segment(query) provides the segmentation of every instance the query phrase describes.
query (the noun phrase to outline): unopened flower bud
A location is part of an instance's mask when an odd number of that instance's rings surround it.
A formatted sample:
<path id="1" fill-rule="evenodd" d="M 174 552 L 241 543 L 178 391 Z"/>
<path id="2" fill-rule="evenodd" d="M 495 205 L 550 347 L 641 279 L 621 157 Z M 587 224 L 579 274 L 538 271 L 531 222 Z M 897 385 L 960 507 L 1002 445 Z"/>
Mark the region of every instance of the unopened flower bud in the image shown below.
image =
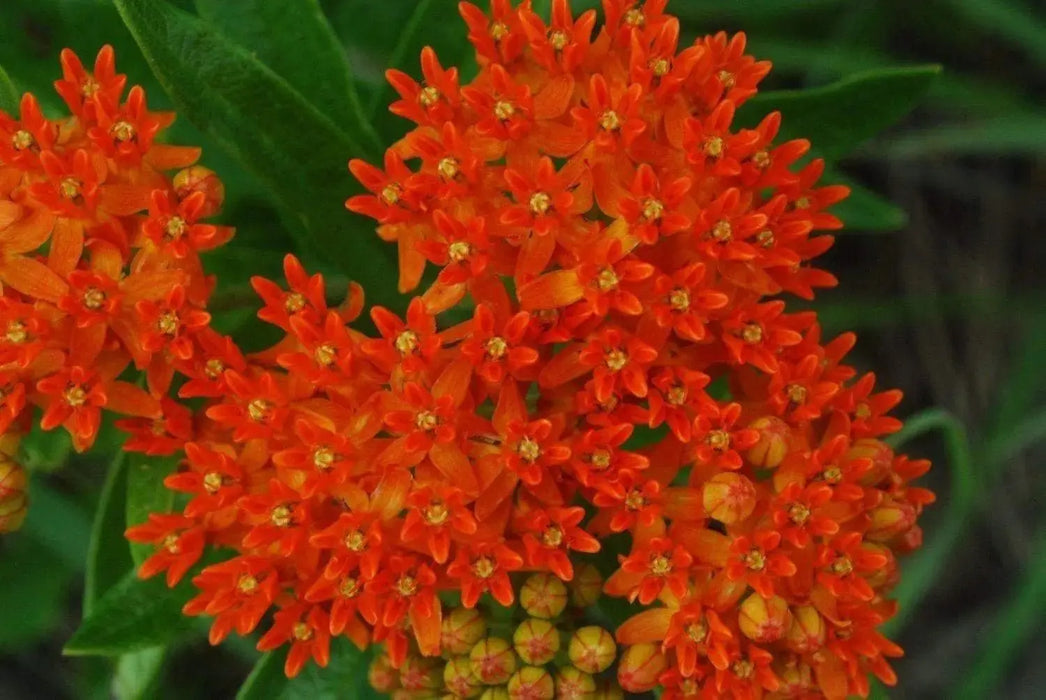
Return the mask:
<path id="1" fill-rule="evenodd" d="M 569 586 L 571 603 L 577 608 L 588 608 L 598 601 L 602 592 L 603 577 L 594 565 L 586 563 L 579 566 L 575 569 L 575 575 Z"/>
<path id="2" fill-rule="evenodd" d="M 538 666 L 548 663 L 554 658 L 560 647 L 560 637 L 558 629 L 548 620 L 537 618 L 529 618 L 519 625 L 513 634 L 513 645 L 516 652 L 526 664 Z"/>
<path id="3" fill-rule="evenodd" d="M 520 591 L 520 605 L 530 616 L 548 619 L 558 616 L 565 608 L 568 598 L 568 592 L 566 586 L 560 579 L 549 573 L 539 573 L 531 576 L 525 581 Z"/>
<path id="4" fill-rule="evenodd" d="M 813 606 L 806 605 L 797 607 L 792 612 L 792 621 L 786 635 L 786 642 L 789 649 L 799 653 L 807 653 L 817 650 L 824 644 L 826 637 L 826 627 L 824 619 Z"/>
<path id="5" fill-rule="evenodd" d="M 401 684 L 404 689 L 410 691 L 435 690 L 443 688 L 443 664 L 441 660 L 436 658 L 416 656 L 408 656 L 404 661 L 399 670 Z"/>
<path id="6" fill-rule="evenodd" d="M 555 686 L 553 677 L 546 669 L 534 666 L 524 666 L 515 673 L 509 680 L 507 688 L 510 700 L 552 700 L 555 695 Z"/>
<path id="7" fill-rule="evenodd" d="M 867 542 L 862 545 L 864 549 L 884 556 L 888 559 L 888 563 L 865 576 L 867 583 L 874 589 L 888 588 L 895 583 L 897 575 L 897 566 L 895 557 L 890 548 L 883 544 Z"/>
<path id="8" fill-rule="evenodd" d="M 459 655 L 468 654 L 475 644 L 487 634 L 487 624 L 481 612 L 476 609 L 456 608 L 443 618 L 441 632 L 441 648 L 443 652 L 452 655 Z"/>
<path id="9" fill-rule="evenodd" d="M 6 458 L 0 458 L 0 533 L 12 532 L 21 528 L 27 513 L 26 474 L 21 465 Z"/>
<path id="10" fill-rule="evenodd" d="M 762 468 L 774 468 L 780 465 L 788 453 L 791 434 L 791 429 L 786 422 L 776 416 L 763 416 L 751 422 L 748 427 L 757 430 L 760 435 L 759 441 L 749 450 L 746 456 L 754 466 Z"/>
<path id="11" fill-rule="evenodd" d="M 894 457 L 894 452 L 887 444 L 880 440 L 872 438 L 862 438 L 855 441 L 846 454 L 846 459 L 852 460 L 857 459 L 868 459 L 871 463 L 871 467 L 862 477 L 860 482 L 864 485 L 869 486 L 879 483 L 890 471 Z"/>
<path id="12" fill-rule="evenodd" d="M 647 692 L 657 686 L 659 676 L 666 668 L 668 663 L 658 644 L 643 643 L 629 646 L 621 656 L 618 668 L 618 682 L 625 691 L 631 693 L 638 693 Z"/>
<path id="13" fill-rule="evenodd" d="M 568 650 L 569 657 L 574 666 L 587 673 L 596 674 L 606 670 L 612 664 L 616 657 L 617 649 L 613 636 L 604 628 L 597 626 L 586 626 L 577 630 L 570 639 Z"/>
<path id="14" fill-rule="evenodd" d="M 557 672 L 555 680 L 557 700 L 589 700 L 595 692 L 596 686 L 594 678 L 589 674 L 573 666 L 567 666 L 562 668 Z"/>
<path id="15" fill-rule="evenodd" d="M 464 698 L 473 698 L 478 696 L 482 691 L 480 684 L 473 673 L 470 658 L 466 656 L 456 656 L 448 661 L 444 668 L 443 675 L 445 688 L 451 692 L 457 697 Z"/>
<path id="16" fill-rule="evenodd" d="M 746 519 L 753 511 L 756 504 L 756 490 L 751 481 L 745 477 L 732 472 L 726 472 L 715 475 L 704 485 L 702 497 L 703 505 L 708 516 L 725 524 L 731 524 Z"/>
<path id="17" fill-rule="evenodd" d="M 871 521 L 870 526 L 865 535 L 866 539 L 882 542 L 887 541 L 907 531 L 914 525 L 916 518 L 915 510 L 912 505 L 886 497 L 879 506 L 872 509 L 869 513 Z"/>
<path id="18" fill-rule="evenodd" d="M 775 641 L 781 638 L 787 630 L 791 620 L 791 615 L 787 603 L 783 598 L 776 596 L 766 599 L 757 593 L 753 593 L 740 605 L 738 623 L 743 634 L 754 641 L 762 643 L 767 643 Z"/>
<path id="19" fill-rule="evenodd" d="M 220 210 L 224 201 L 225 193 L 224 185 L 217 175 L 210 169 L 202 166 L 194 165 L 180 171 L 174 176 L 173 183 L 176 194 L 180 201 L 199 191 L 205 194 L 205 203 L 199 214 L 200 218 L 207 218 L 217 214 Z"/>
<path id="20" fill-rule="evenodd" d="M 368 675 L 369 684 L 377 691 L 383 693 L 389 693 L 396 689 L 400 686 L 399 677 L 399 673 L 393 666 L 389 656 L 384 654 L 375 657 L 369 666 Z"/>
<path id="21" fill-rule="evenodd" d="M 780 686 L 777 690 L 782 697 L 802 697 L 815 688 L 813 671 L 809 665 L 804 663 L 788 663 L 777 674 L 780 681 Z"/>
<path id="22" fill-rule="evenodd" d="M 470 651 L 469 656 L 473 673 L 480 682 L 487 685 L 497 685 L 505 683 L 516 669 L 517 661 L 516 656 L 509 642 L 503 639 L 495 637 L 489 637 L 479 641 Z"/>
<path id="23" fill-rule="evenodd" d="M 501 686 L 491 687 L 485 689 L 480 697 L 480 700 L 509 700 L 509 694 L 506 686 Z"/>

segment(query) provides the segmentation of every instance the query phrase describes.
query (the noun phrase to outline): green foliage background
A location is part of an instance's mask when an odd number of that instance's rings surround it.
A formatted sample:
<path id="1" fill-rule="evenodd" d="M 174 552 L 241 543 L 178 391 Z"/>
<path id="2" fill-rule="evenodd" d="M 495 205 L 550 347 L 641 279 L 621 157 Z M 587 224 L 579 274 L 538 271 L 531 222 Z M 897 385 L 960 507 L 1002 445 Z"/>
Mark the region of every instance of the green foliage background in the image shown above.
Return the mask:
<path id="1" fill-rule="evenodd" d="M 1017 0 L 673 0 L 687 38 L 721 29 L 747 31 L 752 53 L 775 61 L 768 92 L 745 107 L 740 118 L 752 122 L 772 108 L 784 111 L 785 136 L 806 135 L 831 163 L 830 178 L 853 185 L 855 194 L 838 209 L 848 228 L 825 263 L 843 282 L 815 305 L 829 331 L 861 331 L 857 362 L 907 392 L 901 413 L 912 418 L 894 443 L 937 462 L 930 480 L 941 499 L 925 519 L 926 547 L 907 562 L 899 590 L 903 612 L 890 626 L 910 655 L 898 665 L 902 684 L 890 697 L 1042 697 L 1046 692 L 1046 639 L 1040 629 L 1046 616 L 1046 479 L 1040 466 L 1046 429 L 1046 286 L 1043 282 L 1046 167 L 1046 9 Z M 23 89 L 34 91 L 51 114 L 62 112 L 49 83 L 59 76 L 58 51 L 68 45 L 88 61 L 104 42 L 116 46 L 119 70 L 147 88 L 151 105 L 181 112 L 170 141 L 204 146 L 203 163 L 217 171 L 228 186 L 224 219 L 238 228 L 233 242 L 204 261 L 220 280 L 213 307 L 217 327 L 261 348 L 273 337 L 253 317 L 255 305 L 247 283 L 250 274 L 278 275 L 283 252 L 294 251 L 341 286 L 352 278 L 366 285 L 369 302 L 403 307 L 394 287 L 394 250 L 378 241 L 369 222 L 346 213 L 341 202 L 357 188 L 344 166 L 351 155 L 375 160 L 408 126 L 385 111 L 392 94 L 381 76 L 387 66 L 418 74 L 417 55 L 426 44 L 470 78 L 476 68 L 452 0 L 5 0 L 0 5 L 0 106 L 10 109 Z M 203 624 L 178 614 L 190 590 L 136 581 L 131 571 L 146 553 L 125 543 L 122 529 L 172 502 L 158 486 L 173 463 L 118 455 L 119 435 L 108 427 L 91 454 L 74 455 L 65 436 L 35 432 L 25 441 L 24 460 L 33 473 L 32 508 L 24 532 L 0 540 L 0 698 L 77 698 L 362 698 L 365 661 L 347 645 L 338 646 L 329 672 L 308 671 L 291 684 L 283 680 L 279 654 L 260 658 L 249 639 L 208 649 Z M 574 0 L 575 11 L 598 4 L 591 0 Z"/>

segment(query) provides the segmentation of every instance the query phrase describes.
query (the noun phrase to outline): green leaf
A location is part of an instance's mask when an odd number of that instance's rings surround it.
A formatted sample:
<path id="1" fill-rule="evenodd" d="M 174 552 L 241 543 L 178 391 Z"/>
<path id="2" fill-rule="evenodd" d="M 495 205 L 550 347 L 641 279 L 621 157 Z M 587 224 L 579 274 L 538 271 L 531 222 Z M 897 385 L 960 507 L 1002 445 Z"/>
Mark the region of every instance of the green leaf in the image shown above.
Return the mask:
<path id="1" fill-rule="evenodd" d="M 370 651 L 362 652 L 347 639 L 340 637 L 331 640 L 331 659 L 327 668 L 321 669 L 311 662 L 295 679 L 287 679 L 283 670 L 286 657 L 286 647 L 264 655 L 257 663 L 236 696 L 236 700 L 337 700 L 343 697 L 364 700 L 385 697 L 371 688 L 367 680 L 367 671 L 371 657 Z"/>
<path id="2" fill-rule="evenodd" d="M 123 655 L 118 660 L 112 682 L 112 696 L 118 700 L 144 700 L 155 697 L 166 656 L 166 647 L 157 647 Z"/>
<path id="3" fill-rule="evenodd" d="M 827 171 L 824 177 L 824 183 L 845 184 L 851 188 L 850 196 L 832 207 L 831 212 L 842 220 L 846 231 L 882 232 L 898 230 L 906 225 L 908 220 L 906 212 L 879 195 L 834 171 Z"/>
<path id="4" fill-rule="evenodd" d="M 65 655 L 85 655 L 116 656 L 148 649 L 166 644 L 193 628 L 194 619 L 182 614 L 181 609 L 196 592 L 187 576 L 173 590 L 166 587 L 163 576 L 143 581 L 133 572 L 129 572 L 96 602 L 64 648 Z"/>
<path id="5" fill-rule="evenodd" d="M 6 111 L 9 115 L 16 116 L 19 114 L 20 94 L 14 83 L 2 66 L 0 66 L 0 110 Z"/>
<path id="6" fill-rule="evenodd" d="M 1046 24 L 1041 19 L 1041 14 L 1037 16 L 1029 9 L 1020 7 L 1020 3 L 1004 0 L 948 0 L 947 4 L 951 6 L 956 14 L 963 16 L 981 31 L 1002 37 L 1021 49 L 1033 60 L 1046 68 Z"/>
<path id="7" fill-rule="evenodd" d="M 1004 154 L 1038 156 L 1046 153 L 1046 118 L 1040 114 L 1008 115 L 972 123 L 939 126 L 910 132 L 890 141 L 885 148 L 871 154 L 891 159 L 910 158 L 922 158 L 943 155 L 999 155 Z"/>
<path id="8" fill-rule="evenodd" d="M 20 652 L 49 634 L 61 622 L 69 589 L 73 578 L 73 571 L 55 554 L 41 546 L 40 542 L 28 531 L 15 535 L 6 536 L 0 548 L 0 598 L 3 602 L 3 622 L 0 626 L 0 652 Z M 31 516 L 39 505 L 34 501 L 30 510 Z"/>
<path id="9" fill-rule="evenodd" d="M 395 276 L 394 249 L 379 240 L 370 225 L 345 213 L 344 198 L 359 190 L 346 169 L 347 159 L 371 155 L 357 141 L 308 102 L 283 79 L 246 50 L 230 42 L 199 19 L 158 0 L 114 0 L 119 12 L 140 46 L 154 72 L 182 113 L 215 139 L 257 176 L 289 215 L 287 223 L 293 226 L 306 255 L 333 263 L 367 288 L 370 300 L 401 309 L 405 304 L 388 280 Z"/>
<path id="10" fill-rule="evenodd" d="M 251 52 L 262 62 L 313 103 L 316 108 L 351 134 L 359 134 L 373 150 L 381 147 L 377 135 L 364 113 L 357 94 L 350 66 L 338 39 L 316 0 L 195 0 L 196 9 L 200 16 L 232 40 Z"/>
<path id="11" fill-rule="evenodd" d="M 123 534 L 126 527 L 126 500 L 127 486 L 126 453 L 119 452 L 109 467 L 90 533 L 90 541 L 87 551 L 87 562 L 84 585 L 83 609 L 85 617 L 91 614 L 94 606 L 105 593 L 119 581 L 121 576 L 130 570 L 133 565 Z"/>
<path id="12" fill-rule="evenodd" d="M 910 112 L 941 72 L 940 66 L 920 66 L 908 68 L 882 69 L 856 74 L 826 86 L 807 90 L 770 91 L 758 94 L 740 108 L 737 123 L 751 127 L 772 111 L 781 111 L 783 119 L 778 139 L 809 138 L 817 152 L 830 161 L 836 160 Z"/>
<path id="13" fill-rule="evenodd" d="M 174 504 L 174 493 L 163 485 L 164 478 L 172 472 L 178 463 L 178 457 L 149 457 L 137 454 L 128 455 L 126 511 L 125 524 L 129 526 L 140 524 L 146 521 L 150 513 L 165 513 L 170 511 Z M 141 565 L 154 551 L 151 544 L 129 543 L 132 558 L 136 567 Z"/>

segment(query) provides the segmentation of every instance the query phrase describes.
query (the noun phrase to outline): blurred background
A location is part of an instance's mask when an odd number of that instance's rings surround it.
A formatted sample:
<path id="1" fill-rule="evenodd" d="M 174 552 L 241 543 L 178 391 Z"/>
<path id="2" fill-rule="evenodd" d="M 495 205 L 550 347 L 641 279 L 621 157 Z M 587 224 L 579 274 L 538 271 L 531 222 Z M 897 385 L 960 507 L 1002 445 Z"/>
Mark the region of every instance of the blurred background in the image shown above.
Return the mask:
<path id="1" fill-rule="evenodd" d="M 852 358 L 861 370 L 875 369 L 883 386 L 899 386 L 906 395 L 899 414 L 909 425 L 893 442 L 936 465 L 926 480 L 940 500 L 924 517 L 925 546 L 904 564 L 901 614 L 890 630 L 908 654 L 896 664 L 901 681 L 889 698 L 983 697 L 1046 698 L 1046 428 L 1046 109 L 1046 3 L 1028 0 L 673 0 L 668 9 L 681 17 L 684 39 L 721 30 L 747 32 L 750 52 L 776 65 L 764 87 L 775 89 L 816 87 L 868 69 L 938 63 L 945 70 L 916 112 L 835 164 L 833 178 L 858 186 L 852 199 L 837 210 L 849 226 L 820 264 L 842 280 L 815 303 L 829 332 L 856 330 L 861 338 Z M 118 438 L 111 430 L 91 455 L 73 455 L 63 434 L 31 434 L 25 455 L 33 472 L 31 513 L 23 532 L 0 540 L 0 699 L 137 697 L 232 698 L 257 656 L 248 642 L 210 650 L 199 629 L 166 656 L 138 654 L 120 658 L 115 678 L 109 660 L 61 657 L 61 648 L 80 620 L 83 603 L 132 567 L 126 547 L 87 550 L 107 530 L 118 540 L 123 524 L 125 482 L 105 477 Z M 406 124 L 384 112 L 390 95 L 381 74 L 393 65 L 418 76 L 417 54 L 426 43 L 436 47 L 444 63 L 474 69 L 454 0 L 321 0 L 322 8 L 352 67 L 360 96 L 383 145 L 405 132 Z M 116 46 L 119 70 L 147 88 L 152 108 L 172 106 L 109 0 L 0 0 L 0 63 L 20 89 L 34 91 L 52 115 L 61 112 L 50 83 L 60 75 L 58 52 L 70 46 L 88 62 L 105 42 Z M 271 203 L 260 181 L 197 125 L 182 117 L 171 132 L 172 142 L 204 146 L 203 162 L 227 181 L 225 220 L 239 229 L 232 249 L 207 261 L 221 279 L 213 306 L 221 331 L 249 330 L 255 306 L 247 285 L 250 274 L 278 275 L 282 252 L 296 249 L 322 270 L 325 261 L 296 243 L 293 221 Z M 181 0 L 174 3 L 210 22 L 219 0 Z M 346 217 L 346 225 L 366 237 L 366 222 Z M 574 0 L 575 12 L 597 3 Z M 252 334 L 252 344 L 265 345 L 265 335 Z M 234 25 L 221 27 L 237 41 Z"/>

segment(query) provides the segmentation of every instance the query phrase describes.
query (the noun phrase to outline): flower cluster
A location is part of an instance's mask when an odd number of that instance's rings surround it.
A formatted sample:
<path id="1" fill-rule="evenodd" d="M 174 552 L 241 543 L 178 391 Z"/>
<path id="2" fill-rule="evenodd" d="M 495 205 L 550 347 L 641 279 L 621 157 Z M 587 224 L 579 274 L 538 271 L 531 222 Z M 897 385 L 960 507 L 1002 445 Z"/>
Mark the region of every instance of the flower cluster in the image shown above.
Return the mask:
<path id="1" fill-rule="evenodd" d="M 176 368 L 190 367 L 210 318 L 204 309 L 214 282 L 204 275 L 198 253 L 224 243 L 233 231 L 202 222 L 222 205 L 223 187 L 211 171 L 195 165 L 200 149 L 158 143 L 157 136 L 173 121 L 173 114 L 149 111 L 143 89 L 135 85 L 125 94 L 126 77 L 116 73 L 112 47 L 103 47 L 90 73 L 68 49 L 61 56 L 63 76 L 54 86 L 72 114 L 58 121 L 46 118 L 31 93 L 22 98 L 18 119 L 0 111 L 0 434 L 16 438 L 26 432 L 38 406 L 43 429 L 66 428 L 78 452 L 91 447 L 98 432 L 103 408 L 127 417 L 117 423 L 136 436 L 128 448 L 147 443 L 154 450 L 167 437 L 172 453 L 191 431 L 189 410 L 165 398 Z M 120 378 L 130 365 L 146 373 L 147 389 Z"/>
<path id="2" fill-rule="evenodd" d="M 385 647 L 370 675 L 374 686 L 407 697 L 609 698 L 659 688 L 665 698 L 843 697 L 868 693 L 868 674 L 895 681 L 886 658 L 901 652 L 876 630 L 895 610 L 886 596 L 897 578 L 896 556 L 919 545 L 918 514 L 933 495 L 910 484 L 929 464 L 895 455 L 880 439 L 901 425 L 887 414 L 901 398 L 844 363 L 853 335 L 823 342 L 815 313 L 786 311 L 783 294 L 808 298 L 835 278 L 808 263 L 830 246 L 839 221 L 825 210 L 848 194 L 844 187 L 816 187 L 823 163 L 802 163 L 807 141 L 774 142 L 781 119 L 775 113 L 749 129 L 734 125 L 735 112 L 770 69 L 744 54 L 744 36 L 711 35 L 680 49 L 678 20 L 665 13 L 666 0 L 604 0 L 603 24 L 591 10 L 574 19 L 565 0 L 554 0 L 549 24 L 530 8 L 493 0 L 492 17 L 461 3 L 481 70 L 467 86 L 428 49 L 421 54 L 424 83 L 390 70 L 399 98 L 390 108 L 417 126 L 387 152 L 382 169 L 354 160 L 349 166 L 370 193 L 350 198 L 348 208 L 376 219 L 380 237 L 398 244 L 402 291 L 417 289 L 430 262 L 439 272 L 402 316 L 373 308 L 374 336 L 349 326 L 363 312 L 362 290 L 352 285 L 342 303 L 330 304 L 323 279 L 287 256 L 284 285 L 256 277 L 261 319 L 282 329 L 282 341 L 251 356 L 211 329 L 204 308 L 210 288 L 196 252 L 227 240 L 230 231 L 200 223 L 221 201 L 220 186 L 208 171 L 191 167 L 169 181 L 163 172 L 191 164 L 197 153 L 152 142 L 169 117 L 146 112 L 140 88 L 119 106 L 123 83 L 105 49 L 91 75 L 68 53 L 59 90 L 76 116 L 60 124 L 45 121 L 29 96 L 20 121 L 0 121 L 0 225 L 5 428 L 16 428 L 28 401 L 44 408 L 44 427 L 68 426 L 79 449 L 91 444 L 101 406 L 129 415 L 130 449 L 186 455 L 166 486 L 184 495 L 179 512 L 154 514 L 127 537 L 157 547 L 139 573 L 178 582 L 211 546 L 232 554 L 192 578 L 199 591 L 184 612 L 212 616 L 211 642 L 264 627 L 259 649 L 289 645 L 285 671 L 295 676 L 310 659 L 326 666 L 333 636 Z M 147 372 L 147 390 L 116 378 L 130 363 Z M 172 389 L 201 406 L 195 414 L 165 395 Z"/>

